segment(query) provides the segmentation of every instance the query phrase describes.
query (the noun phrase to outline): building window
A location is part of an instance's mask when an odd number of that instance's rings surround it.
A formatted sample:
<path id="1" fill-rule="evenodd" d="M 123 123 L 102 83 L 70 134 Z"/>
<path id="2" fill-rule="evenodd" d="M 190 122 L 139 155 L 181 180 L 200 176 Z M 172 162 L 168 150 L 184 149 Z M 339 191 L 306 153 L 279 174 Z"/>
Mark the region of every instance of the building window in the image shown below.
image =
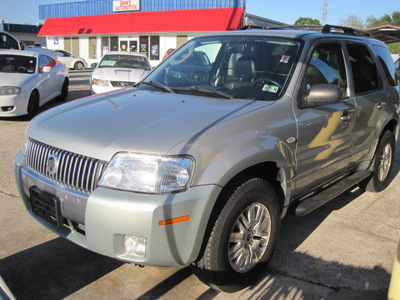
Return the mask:
<path id="1" fill-rule="evenodd" d="M 150 56 L 150 60 L 159 60 L 160 54 L 159 56 L 160 46 L 160 40 L 159 36 L 151 36 L 150 39 L 150 47 L 151 51 Z"/>
<path id="2" fill-rule="evenodd" d="M 184 44 L 188 41 L 188 36 L 186 35 L 178 35 L 177 38 L 177 48 L 178 48 Z"/>
<path id="3" fill-rule="evenodd" d="M 148 36 L 141 36 L 139 37 L 140 45 L 140 53 L 145 54 L 148 58 Z"/>

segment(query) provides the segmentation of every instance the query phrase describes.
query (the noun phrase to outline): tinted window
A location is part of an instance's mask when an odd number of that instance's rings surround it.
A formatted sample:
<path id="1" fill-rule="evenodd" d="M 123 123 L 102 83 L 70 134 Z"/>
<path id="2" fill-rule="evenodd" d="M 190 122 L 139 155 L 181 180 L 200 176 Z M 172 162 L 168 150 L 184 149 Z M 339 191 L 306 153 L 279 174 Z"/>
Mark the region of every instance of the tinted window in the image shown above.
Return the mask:
<path id="1" fill-rule="evenodd" d="M 356 94 L 364 93 L 378 89 L 379 85 L 377 70 L 375 63 L 370 53 L 367 48 L 363 45 L 359 44 L 348 44 L 347 48 L 353 74 L 354 84 L 354 89 Z"/>
<path id="2" fill-rule="evenodd" d="M 19 45 L 17 41 L 13 38 L 4 33 L 0 33 L 0 48 L 7 49 L 19 49 Z"/>
<path id="3" fill-rule="evenodd" d="M 54 67 L 55 65 L 55 61 L 51 58 L 45 55 L 41 55 L 39 59 L 39 68 L 40 72 L 42 71 L 44 66 Z"/>
<path id="4" fill-rule="evenodd" d="M 398 78 L 393 60 L 388 49 L 385 47 L 377 45 L 373 45 L 373 49 L 378 58 L 381 65 L 388 80 L 389 84 L 393 86 L 398 85 Z"/>
<path id="5" fill-rule="evenodd" d="M 9 73 L 28 73 L 32 74 L 35 73 L 36 63 L 36 58 L 34 57 L 18 55 L 0 55 L 0 72 Z"/>
<path id="6" fill-rule="evenodd" d="M 343 99 L 348 96 L 347 81 L 342 51 L 340 44 L 321 44 L 314 49 L 306 71 L 305 82 L 303 94 L 307 96 L 313 85 L 318 84 L 330 84 L 338 86 L 341 90 Z"/>

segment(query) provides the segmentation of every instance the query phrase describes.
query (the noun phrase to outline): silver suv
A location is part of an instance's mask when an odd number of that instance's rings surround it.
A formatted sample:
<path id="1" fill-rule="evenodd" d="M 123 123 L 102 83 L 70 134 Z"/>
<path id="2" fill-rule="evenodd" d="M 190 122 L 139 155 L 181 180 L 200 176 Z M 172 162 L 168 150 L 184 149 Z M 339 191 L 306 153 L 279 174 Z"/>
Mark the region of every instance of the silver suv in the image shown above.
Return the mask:
<path id="1" fill-rule="evenodd" d="M 215 289 L 230 292 L 250 284 L 264 271 L 277 243 L 281 220 L 289 210 L 301 217 L 355 185 L 372 192 L 382 191 L 390 182 L 399 122 L 399 92 L 398 79 L 393 61 L 385 44 L 353 29 L 325 26 L 322 31 L 250 29 L 212 34 L 192 39 L 165 60 L 135 87 L 87 98 L 53 108 L 37 116 L 28 126 L 23 146 L 16 156 L 16 175 L 23 201 L 34 218 L 58 234 L 81 246 L 101 254 L 142 265 L 171 266 L 190 264 L 194 272 L 202 281 Z"/>

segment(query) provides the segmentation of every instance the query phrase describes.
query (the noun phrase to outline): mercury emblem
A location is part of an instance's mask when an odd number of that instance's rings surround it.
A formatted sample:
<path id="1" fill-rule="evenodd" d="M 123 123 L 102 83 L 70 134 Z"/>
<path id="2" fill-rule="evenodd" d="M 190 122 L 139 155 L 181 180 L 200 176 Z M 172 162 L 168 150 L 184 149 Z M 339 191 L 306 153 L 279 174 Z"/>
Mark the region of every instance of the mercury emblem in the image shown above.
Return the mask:
<path id="1" fill-rule="evenodd" d="M 51 154 L 47 160 L 46 167 L 47 174 L 52 176 L 56 174 L 58 167 L 59 159 L 58 155 L 54 154 Z"/>

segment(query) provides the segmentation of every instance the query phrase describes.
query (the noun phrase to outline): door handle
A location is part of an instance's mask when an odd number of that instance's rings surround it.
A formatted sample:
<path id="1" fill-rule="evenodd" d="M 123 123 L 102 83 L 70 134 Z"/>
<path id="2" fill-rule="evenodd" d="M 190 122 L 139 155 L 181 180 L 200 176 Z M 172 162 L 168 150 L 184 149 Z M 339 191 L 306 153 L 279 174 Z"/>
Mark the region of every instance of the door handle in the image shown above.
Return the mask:
<path id="1" fill-rule="evenodd" d="M 386 102 L 381 102 L 376 105 L 376 106 L 379 110 L 383 109 L 387 106 Z"/>
<path id="2" fill-rule="evenodd" d="M 352 114 L 354 113 L 350 112 L 345 112 L 340 118 L 340 120 L 344 122 L 348 121 L 352 119 Z"/>

